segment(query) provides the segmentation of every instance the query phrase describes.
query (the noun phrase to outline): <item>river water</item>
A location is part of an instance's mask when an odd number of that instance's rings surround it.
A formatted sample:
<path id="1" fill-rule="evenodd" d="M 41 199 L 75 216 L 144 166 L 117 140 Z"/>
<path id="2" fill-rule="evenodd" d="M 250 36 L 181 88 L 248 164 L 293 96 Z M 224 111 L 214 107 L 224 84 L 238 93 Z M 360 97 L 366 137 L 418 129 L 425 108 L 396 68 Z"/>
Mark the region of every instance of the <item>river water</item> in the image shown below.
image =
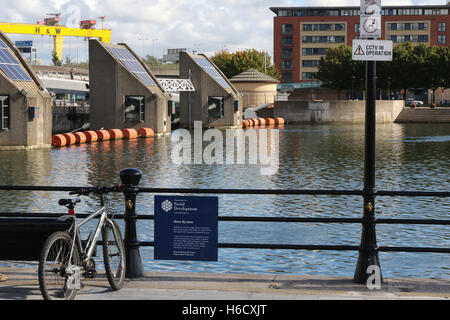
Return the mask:
<path id="1" fill-rule="evenodd" d="M 169 137 L 157 137 L 148 139 L 113 141 L 80 145 L 60 149 L 0 152 L 0 184 L 70 186 L 114 185 L 120 182 L 118 172 L 122 169 L 132 167 L 140 169 L 143 173 L 140 186 L 151 187 L 285 189 L 363 189 L 364 125 L 289 125 L 279 128 L 279 170 L 274 175 L 261 175 L 258 164 L 222 165 L 210 165 L 202 164 L 176 165 L 171 156 L 174 144 Z M 450 190 L 450 124 L 379 124 L 377 128 L 376 186 L 378 190 L 445 191 Z M 154 261 L 152 247 L 140 248 L 145 271 L 221 272 L 232 273 L 281 273 L 306 275 L 353 276 L 358 256 L 358 252 L 230 249 L 219 249 L 219 262 Z M 358 196 L 219 195 L 219 216 L 355 217 L 362 217 L 362 198 Z M 348 224 L 219 222 L 219 242 L 336 245 L 360 245 L 361 225 Z M 379 253 L 383 277 L 450 278 L 450 256 L 446 254 L 416 253 Z M 398 225 L 377 225 L 377 237 L 379 246 L 399 246 L 450 247 L 450 234 L 448 226 Z M 443 198 L 378 197 L 376 203 L 376 213 L 378 218 L 422 218 L 449 219 L 450 200 Z M 64 212 L 57 204 L 58 198 L 67 197 L 67 193 L 0 191 L 1 212 Z M 137 201 L 137 214 L 153 214 L 153 194 L 139 194 Z M 153 241 L 153 220 L 138 221 L 138 240 Z M 111 194 L 110 201 L 113 212 L 123 213 L 124 206 L 121 194 Z M 92 197 L 79 206 L 78 212 L 93 210 L 98 205 Z"/>

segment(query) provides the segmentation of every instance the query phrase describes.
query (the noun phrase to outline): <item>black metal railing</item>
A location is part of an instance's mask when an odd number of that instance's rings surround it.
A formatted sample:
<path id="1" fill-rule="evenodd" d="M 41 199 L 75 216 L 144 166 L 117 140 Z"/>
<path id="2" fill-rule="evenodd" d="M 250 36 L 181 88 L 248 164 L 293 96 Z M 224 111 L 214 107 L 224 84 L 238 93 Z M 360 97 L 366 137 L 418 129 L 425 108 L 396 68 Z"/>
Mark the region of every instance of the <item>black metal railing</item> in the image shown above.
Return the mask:
<path id="1" fill-rule="evenodd" d="M 136 215 L 136 196 L 141 193 L 154 194 L 195 194 L 262 195 L 293 195 L 356 196 L 367 197 L 366 192 L 359 190 L 299 190 L 295 189 L 287 190 L 237 189 L 194 189 L 172 188 L 137 188 L 141 173 L 136 169 L 125 169 L 133 175 L 139 175 L 139 179 L 130 184 L 126 177 L 120 173 L 123 185 L 120 189 L 125 198 L 125 213 L 114 217 L 125 220 L 125 241 L 127 256 L 127 278 L 135 278 L 143 276 L 143 270 L 139 247 L 154 246 L 154 241 L 139 241 L 136 231 L 136 221 L 141 220 L 153 220 L 155 215 Z M 354 277 L 354 281 L 358 283 L 365 283 L 368 275 L 365 266 L 374 264 L 379 266 L 378 257 L 379 252 L 450 253 L 450 248 L 438 247 L 377 246 L 375 234 L 362 232 L 361 243 L 357 245 L 329 245 L 307 244 L 275 244 L 253 243 L 219 243 L 218 248 L 251 249 L 274 249 L 336 251 L 359 251 L 359 256 Z M 363 230 L 368 226 L 375 231 L 375 225 L 386 224 L 419 225 L 450 225 L 450 220 L 438 219 L 376 219 L 373 213 L 373 219 L 366 216 L 361 218 L 325 217 L 286 217 L 232 216 L 219 216 L 219 222 L 264 222 L 344 224 L 362 224 Z M 450 192 L 384 191 L 380 190 L 369 194 L 373 199 L 380 197 L 450 197 Z M 58 191 L 69 192 L 88 188 L 82 187 L 28 186 L 0 186 L 0 190 L 35 191 Z M 40 213 L 38 217 L 54 217 L 62 215 L 53 213 Z M 1 217 L 18 217 L 18 213 L 0 213 Z M 88 214 L 77 214 L 81 219 Z M 30 214 L 19 213 L 23 216 L 29 216 Z M 362 263 L 362 259 L 370 260 Z M 367 210 L 371 208 L 363 208 Z"/>

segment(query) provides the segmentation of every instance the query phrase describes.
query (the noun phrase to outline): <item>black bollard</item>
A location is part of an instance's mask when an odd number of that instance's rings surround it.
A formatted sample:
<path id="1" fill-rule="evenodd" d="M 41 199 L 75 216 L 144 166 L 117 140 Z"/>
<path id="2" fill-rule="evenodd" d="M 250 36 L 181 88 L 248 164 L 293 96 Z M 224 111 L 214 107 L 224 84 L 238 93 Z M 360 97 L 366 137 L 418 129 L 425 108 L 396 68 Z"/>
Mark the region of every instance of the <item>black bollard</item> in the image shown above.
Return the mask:
<path id="1" fill-rule="evenodd" d="M 124 240 L 126 256 L 126 278 L 138 278 L 144 276 L 143 268 L 139 248 L 139 242 L 137 238 L 136 225 L 137 216 L 135 209 L 137 190 L 136 186 L 139 184 L 142 174 L 141 170 L 129 168 L 120 171 L 120 177 L 122 184 L 123 192 L 125 199 L 125 213 L 124 217 L 125 225 L 125 236 Z"/>
<path id="2" fill-rule="evenodd" d="M 366 67 L 366 90 L 367 94 L 366 101 L 365 134 L 365 157 L 364 180 L 364 210 L 361 240 L 357 265 L 353 279 L 355 283 L 366 284 L 371 275 L 368 271 L 375 267 L 379 269 L 380 282 L 382 282 L 381 269 L 378 254 L 378 248 L 376 236 L 375 196 L 376 195 L 375 182 L 376 131 L 376 68 L 375 61 L 368 61 Z"/>

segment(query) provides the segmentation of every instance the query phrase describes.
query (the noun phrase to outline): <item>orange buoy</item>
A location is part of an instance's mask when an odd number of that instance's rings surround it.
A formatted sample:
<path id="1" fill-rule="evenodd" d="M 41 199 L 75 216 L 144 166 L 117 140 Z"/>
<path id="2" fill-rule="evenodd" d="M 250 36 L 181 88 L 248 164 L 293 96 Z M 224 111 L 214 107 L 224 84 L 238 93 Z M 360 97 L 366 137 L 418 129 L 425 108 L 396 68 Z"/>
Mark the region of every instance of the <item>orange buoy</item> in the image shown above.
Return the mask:
<path id="1" fill-rule="evenodd" d="M 264 118 L 259 118 L 260 125 L 263 126 L 267 123 L 266 122 Z"/>
<path id="2" fill-rule="evenodd" d="M 64 133 L 63 135 L 66 139 L 66 145 L 72 145 L 76 143 L 76 136 L 74 134 L 70 133 Z"/>
<path id="3" fill-rule="evenodd" d="M 247 128 L 249 125 L 248 124 L 248 120 L 243 120 L 242 125 L 243 128 Z"/>
<path id="4" fill-rule="evenodd" d="M 52 146 L 58 147 L 63 146 L 65 146 L 67 143 L 67 141 L 63 134 L 52 135 Z"/>
<path id="5" fill-rule="evenodd" d="M 251 127 L 255 126 L 255 122 L 254 119 L 249 119 L 249 126 Z"/>
<path id="6" fill-rule="evenodd" d="M 98 141 L 103 141 L 112 139 L 111 138 L 110 133 L 106 130 L 97 130 L 96 133 L 98 137 Z"/>
<path id="7" fill-rule="evenodd" d="M 138 132 L 134 129 L 124 129 L 122 130 L 123 138 L 128 139 L 136 139 L 138 136 Z"/>
<path id="8" fill-rule="evenodd" d="M 98 140 L 98 136 L 96 132 L 94 131 L 85 131 L 84 133 L 86 137 L 86 142 L 94 142 Z"/>
<path id="9" fill-rule="evenodd" d="M 121 139 L 123 138 L 123 134 L 121 130 L 117 129 L 112 129 L 108 130 L 111 139 Z"/>
<path id="10" fill-rule="evenodd" d="M 261 124 L 261 122 L 259 118 L 256 118 L 255 120 L 255 124 L 256 126 L 260 126 Z"/>
<path id="11" fill-rule="evenodd" d="M 140 128 L 138 131 L 138 136 L 143 138 L 150 137 L 154 136 L 154 131 L 150 128 Z"/>
<path id="12" fill-rule="evenodd" d="M 80 132 L 76 132 L 75 134 L 74 132 L 75 139 L 76 137 L 76 141 L 75 143 L 77 144 L 81 144 L 86 142 L 86 135 L 84 133 Z"/>
<path id="13" fill-rule="evenodd" d="M 275 118 L 274 121 L 275 119 L 275 124 L 280 125 L 284 124 L 285 122 L 286 121 L 282 118 Z"/>
<path id="14" fill-rule="evenodd" d="M 268 125 L 274 125 L 275 123 L 275 119 L 271 118 L 265 118 L 267 126 Z"/>

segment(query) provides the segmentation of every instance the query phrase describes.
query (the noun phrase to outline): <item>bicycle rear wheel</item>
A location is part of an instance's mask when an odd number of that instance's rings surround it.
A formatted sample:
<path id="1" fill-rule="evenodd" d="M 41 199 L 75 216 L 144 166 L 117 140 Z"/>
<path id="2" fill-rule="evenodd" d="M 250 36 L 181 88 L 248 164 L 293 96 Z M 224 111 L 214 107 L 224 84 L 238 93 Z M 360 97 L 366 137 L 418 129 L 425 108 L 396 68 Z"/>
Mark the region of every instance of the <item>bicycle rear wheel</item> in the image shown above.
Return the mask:
<path id="1" fill-rule="evenodd" d="M 107 219 L 102 229 L 103 247 L 103 253 L 105 269 L 106 274 L 110 285 L 113 290 L 119 290 L 122 288 L 125 278 L 125 270 L 126 266 L 124 245 L 120 229 L 115 221 Z"/>
<path id="2" fill-rule="evenodd" d="M 69 262 L 72 245 L 72 237 L 66 232 L 55 232 L 45 242 L 40 256 L 38 272 L 40 290 L 45 300 L 73 300 L 78 290 L 74 289 L 69 289 L 67 283 L 69 276 L 66 272 L 66 268 L 70 265 L 74 265 L 76 266 L 80 264 L 78 252 L 75 247 L 72 258 Z"/>

